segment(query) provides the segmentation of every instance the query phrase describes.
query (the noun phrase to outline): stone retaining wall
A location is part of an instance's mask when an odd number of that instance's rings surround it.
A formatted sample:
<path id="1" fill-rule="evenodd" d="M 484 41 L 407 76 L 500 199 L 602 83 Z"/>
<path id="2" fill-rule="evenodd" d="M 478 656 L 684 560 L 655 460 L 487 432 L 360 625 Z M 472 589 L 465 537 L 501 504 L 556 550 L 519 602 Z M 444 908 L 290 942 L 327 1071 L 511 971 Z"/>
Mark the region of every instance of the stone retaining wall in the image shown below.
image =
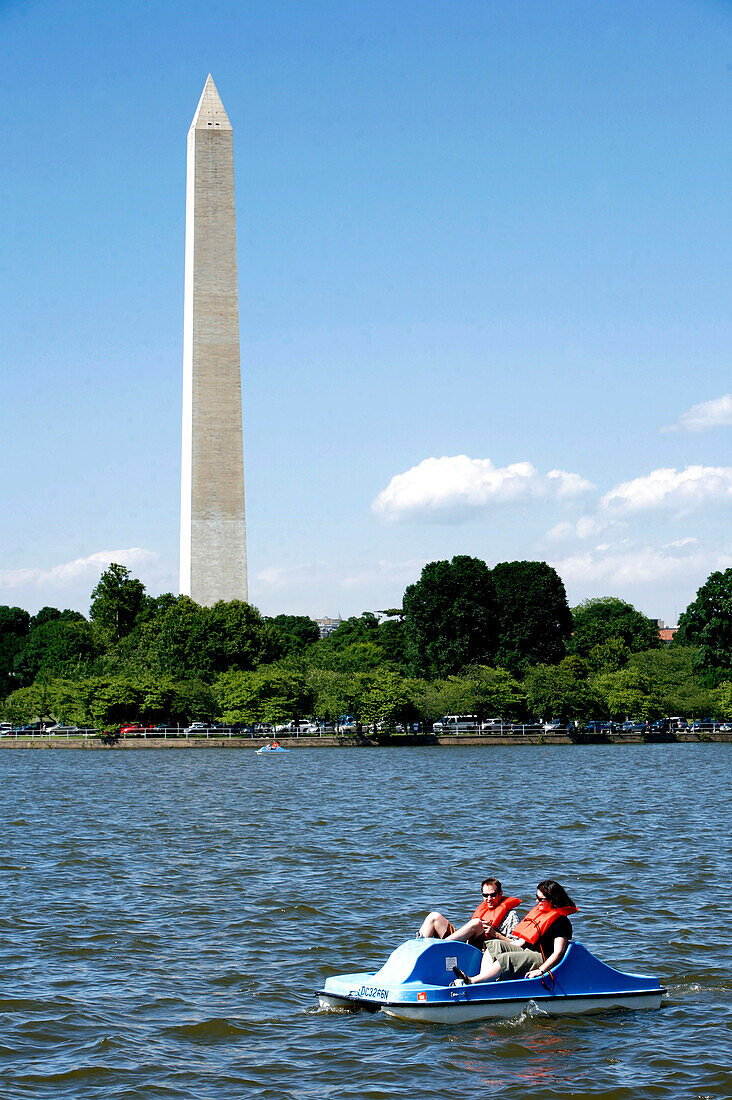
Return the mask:
<path id="1" fill-rule="evenodd" d="M 683 732 L 676 735 L 664 735 L 645 738 L 641 734 L 579 735 L 573 739 L 565 733 L 540 733 L 470 736 L 398 735 L 382 739 L 366 736 L 333 736 L 323 737 L 279 738 L 280 744 L 289 749 L 302 749 L 332 747 L 346 748 L 371 747 L 407 747 L 418 745 L 474 747 L 478 746 L 537 745 L 626 744 L 732 742 L 732 732 Z M 122 738 L 112 743 L 106 743 L 97 738 L 70 737 L 46 738 L 16 738 L 2 737 L 0 741 L 0 749 L 66 749 L 97 750 L 192 749 L 223 748 L 255 750 L 269 741 L 255 738 Z"/>

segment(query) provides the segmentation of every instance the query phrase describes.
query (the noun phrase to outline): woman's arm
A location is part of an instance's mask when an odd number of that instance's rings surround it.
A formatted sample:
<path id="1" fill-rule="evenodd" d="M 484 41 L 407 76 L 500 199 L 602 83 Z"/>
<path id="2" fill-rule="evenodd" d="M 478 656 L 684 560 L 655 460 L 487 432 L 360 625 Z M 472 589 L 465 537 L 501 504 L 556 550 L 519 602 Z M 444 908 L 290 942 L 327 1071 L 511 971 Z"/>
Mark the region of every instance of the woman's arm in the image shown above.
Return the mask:
<path id="1" fill-rule="evenodd" d="M 549 970 L 561 959 L 566 949 L 568 942 L 568 938 L 563 936 L 557 936 L 554 940 L 554 949 L 551 955 L 538 967 L 528 972 L 524 977 L 531 978 L 541 976 Z"/>

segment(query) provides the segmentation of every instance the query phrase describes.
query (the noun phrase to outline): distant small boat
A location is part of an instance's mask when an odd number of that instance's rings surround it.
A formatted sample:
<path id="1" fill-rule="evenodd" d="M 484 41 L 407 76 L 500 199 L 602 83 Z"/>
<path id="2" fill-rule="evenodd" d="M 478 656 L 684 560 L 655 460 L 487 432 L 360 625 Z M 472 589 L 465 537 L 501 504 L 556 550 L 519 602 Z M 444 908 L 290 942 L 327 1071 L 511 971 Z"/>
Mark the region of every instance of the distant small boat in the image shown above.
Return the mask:
<path id="1" fill-rule="evenodd" d="M 257 755 L 276 753 L 286 753 L 290 751 L 282 746 L 277 742 L 265 745 L 256 750 Z"/>

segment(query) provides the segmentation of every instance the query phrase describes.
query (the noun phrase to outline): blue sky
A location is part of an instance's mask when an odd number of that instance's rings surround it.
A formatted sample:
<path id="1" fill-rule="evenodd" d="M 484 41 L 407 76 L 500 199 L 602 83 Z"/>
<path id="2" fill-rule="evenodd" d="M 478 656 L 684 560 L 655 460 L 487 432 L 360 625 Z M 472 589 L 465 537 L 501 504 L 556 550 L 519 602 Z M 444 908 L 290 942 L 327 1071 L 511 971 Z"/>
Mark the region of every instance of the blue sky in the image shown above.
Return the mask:
<path id="1" fill-rule="evenodd" d="M 426 561 L 468 552 L 489 561 L 542 558 L 557 566 L 572 603 L 591 595 L 619 594 L 653 616 L 673 622 L 711 570 L 732 566 L 732 502 L 729 285 L 732 4 L 717 2 L 437 2 L 268 2 L 4 2 L 0 4 L 0 78 L 6 123 L 3 165 L 1 295 L 0 601 L 34 609 L 46 603 L 88 610 L 89 593 L 108 560 L 124 561 L 153 593 L 177 587 L 186 133 L 209 70 L 234 127 L 251 600 L 266 613 L 350 614 L 394 605 Z"/>

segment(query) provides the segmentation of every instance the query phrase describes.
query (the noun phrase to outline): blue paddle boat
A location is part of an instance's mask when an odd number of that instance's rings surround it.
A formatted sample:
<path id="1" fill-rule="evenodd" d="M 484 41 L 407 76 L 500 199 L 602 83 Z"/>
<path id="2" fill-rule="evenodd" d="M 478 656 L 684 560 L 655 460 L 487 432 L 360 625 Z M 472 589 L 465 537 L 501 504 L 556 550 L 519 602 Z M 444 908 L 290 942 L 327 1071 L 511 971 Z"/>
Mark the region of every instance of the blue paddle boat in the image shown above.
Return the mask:
<path id="1" fill-rule="evenodd" d="M 399 945 L 377 973 L 355 973 L 328 978 L 318 994 L 320 1006 L 327 1009 L 380 1011 L 389 1016 L 417 1022 L 456 1023 L 517 1016 L 531 1002 L 550 1015 L 587 1013 L 617 1008 L 644 1009 L 659 1008 L 665 991 L 656 979 L 623 973 L 601 962 L 579 943 L 572 941 L 558 964 L 543 977 L 512 979 L 451 987 L 455 965 L 472 977 L 480 970 L 481 952 L 465 942 L 416 938 Z"/>
<path id="2" fill-rule="evenodd" d="M 261 755 L 266 754 L 268 755 L 274 753 L 286 753 L 290 751 L 282 746 L 277 742 L 265 745 L 256 750 L 256 754 Z"/>

